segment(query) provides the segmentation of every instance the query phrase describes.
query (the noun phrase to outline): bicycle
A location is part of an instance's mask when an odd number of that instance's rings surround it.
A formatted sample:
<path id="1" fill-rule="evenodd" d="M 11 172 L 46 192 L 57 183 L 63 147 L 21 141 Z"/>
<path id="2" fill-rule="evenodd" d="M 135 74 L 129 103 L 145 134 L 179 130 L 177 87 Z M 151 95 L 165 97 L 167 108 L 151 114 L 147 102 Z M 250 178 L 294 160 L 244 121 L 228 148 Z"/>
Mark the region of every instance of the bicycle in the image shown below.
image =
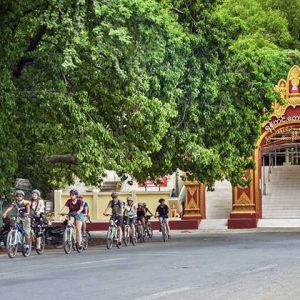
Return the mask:
<path id="1" fill-rule="evenodd" d="M 149 215 L 150 216 L 146 216 L 145 219 L 145 235 L 148 235 L 149 238 L 152 238 L 153 236 L 153 231 L 152 226 L 150 222 L 150 220 L 151 216 Z"/>
<path id="2" fill-rule="evenodd" d="M 107 249 L 111 249 L 114 243 L 116 244 L 117 248 L 121 248 L 121 246 L 118 241 L 119 241 L 118 227 L 115 221 L 111 218 L 109 227 L 108 228 L 106 238 L 106 245 Z M 113 215 L 105 215 L 108 216 L 113 217 Z"/>
<path id="3" fill-rule="evenodd" d="M 162 218 L 162 221 L 160 225 L 161 230 L 162 234 L 163 241 L 165 242 L 167 241 L 169 237 L 168 235 L 167 228 L 166 219 L 164 218 Z"/>
<path id="4" fill-rule="evenodd" d="M 129 246 L 130 242 L 131 242 L 133 246 L 135 246 L 137 241 L 136 237 L 133 237 L 132 229 L 130 225 L 129 224 L 128 220 L 126 220 L 123 227 L 123 238 L 125 246 Z"/>
<path id="5" fill-rule="evenodd" d="M 143 243 L 145 240 L 145 234 L 144 227 L 141 221 L 142 220 L 138 220 L 138 223 L 136 227 L 136 231 L 138 236 L 138 241 L 139 239 L 140 243 Z"/>
<path id="6" fill-rule="evenodd" d="M 70 223 L 70 217 L 74 217 L 76 215 L 72 213 L 61 213 L 60 215 L 64 216 L 68 216 L 68 224 L 64 232 L 63 236 L 63 240 L 64 250 L 66 254 L 70 254 L 73 247 L 73 250 L 79 252 L 79 253 L 83 251 L 83 249 L 82 245 L 78 245 L 76 237 L 76 229 L 74 225 Z"/>
<path id="7" fill-rule="evenodd" d="M 25 257 L 29 257 L 31 253 L 32 247 L 32 242 L 30 238 L 30 242 L 27 249 L 26 245 L 25 240 L 25 232 L 20 224 L 20 220 L 18 216 L 16 217 L 12 217 L 10 220 L 10 228 L 11 228 L 7 236 L 6 249 L 7 247 L 7 253 L 10 258 L 14 258 L 15 257 L 17 253 L 19 248 L 21 248 L 22 255 Z"/>
<path id="8" fill-rule="evenodd" d="M 32 220 L 32 237 L 35 242 L 35 246 L 37 245 L 37 238 L 39 238 L 41 239 L 40 244 L 40 248 L 35 247 L 36 251 L 38 255 L 40 255 L 44 254 L 45 247 L 46 243 L 45 235 L 45 231 L 47 227 L 47 225 L 44 220 L 42 213 L 40 217 L 33 217 Z"/>
<path id="9" fill-rule="evenodd" d="M 84 233 L 83 228 L 82 226 L 82 242 L 83 250 L 87 250 L 89 241 L 91 240 L 91 236 L 89 232 L 86 230 Z M 88 215 L 84 215 L 84 219 L 86 216 L 88 220 L 91 224 L 91 220 L 89 216 Z M 86 222 L 85 220 L 84 222 Z"/>

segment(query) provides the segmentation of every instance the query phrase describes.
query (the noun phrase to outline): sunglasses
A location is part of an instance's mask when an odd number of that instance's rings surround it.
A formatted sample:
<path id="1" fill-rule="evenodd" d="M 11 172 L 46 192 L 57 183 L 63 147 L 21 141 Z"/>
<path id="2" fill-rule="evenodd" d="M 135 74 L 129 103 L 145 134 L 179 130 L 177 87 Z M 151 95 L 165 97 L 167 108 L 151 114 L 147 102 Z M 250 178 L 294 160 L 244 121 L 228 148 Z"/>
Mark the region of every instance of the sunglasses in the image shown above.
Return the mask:
<path id="1" fill-rule="evenodd" d="M 17 197 L 23 197 L 23 195 L 17 195 Z"/>

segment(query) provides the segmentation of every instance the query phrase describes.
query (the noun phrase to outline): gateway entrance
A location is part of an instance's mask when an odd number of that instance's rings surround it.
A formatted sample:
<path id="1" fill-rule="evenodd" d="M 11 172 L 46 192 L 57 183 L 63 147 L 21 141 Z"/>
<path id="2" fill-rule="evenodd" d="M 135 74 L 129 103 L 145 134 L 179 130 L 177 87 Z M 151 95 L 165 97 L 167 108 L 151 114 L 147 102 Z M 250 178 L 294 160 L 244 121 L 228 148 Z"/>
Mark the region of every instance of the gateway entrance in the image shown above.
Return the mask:
<path id="1" fill-rule="evenodd" d="M 290 146 L 273 150 L 265 150 L 262 159 L 262 174 L 263 178 L 262 203 L 262 219 L 300 219 L 300 146 L 294 145 L 295 146 Z"/>

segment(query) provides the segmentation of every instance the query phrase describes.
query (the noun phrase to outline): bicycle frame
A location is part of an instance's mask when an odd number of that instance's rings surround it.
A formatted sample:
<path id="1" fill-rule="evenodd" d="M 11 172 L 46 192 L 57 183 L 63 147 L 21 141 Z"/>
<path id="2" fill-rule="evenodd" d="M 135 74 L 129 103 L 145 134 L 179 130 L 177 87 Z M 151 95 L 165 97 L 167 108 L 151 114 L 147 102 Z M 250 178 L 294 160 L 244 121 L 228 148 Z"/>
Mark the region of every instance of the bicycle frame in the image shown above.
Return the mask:
<path id="1" fill-rule="evenodd" d="M 16 220 L 14 217 L 11 221 L 11 230 L 9 231 L 14 231 L 16 232 L 15 236 L 14 234 L 15 240 L 10 242 L 9 246 L 20 245 L 24 244 L 23 243 L 24 233 L 25 235 L 25 233 L 23 229 L 19 224 L 19 219 L 17 216 Z"/>

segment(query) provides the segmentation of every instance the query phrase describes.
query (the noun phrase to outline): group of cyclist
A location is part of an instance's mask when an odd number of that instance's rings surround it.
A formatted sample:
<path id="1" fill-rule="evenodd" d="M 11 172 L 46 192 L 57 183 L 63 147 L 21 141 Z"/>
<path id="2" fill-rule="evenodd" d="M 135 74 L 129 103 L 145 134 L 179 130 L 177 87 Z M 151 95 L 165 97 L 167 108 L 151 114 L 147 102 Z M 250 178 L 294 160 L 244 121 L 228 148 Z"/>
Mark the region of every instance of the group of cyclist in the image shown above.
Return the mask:
<path id="1" fill-rule="evenodd" d="M 119 199 L 118 193 L 113 192 L 107 207 L 103 213 L 106 217 L 111 209 L 111 216 L 110 221 L 116 223 L 118 227 L 118 242 L 120 245 L 122 241 L 123 225 L 125 221 L 131 226 L 133 237 L 137 236 L 135 227 L 138 221 L 145 227 L 147 217 L 153 216 L 153 215 L 147 207 L 146 203 L 140 203 L 136 206 L 132 197 L 127 197 L 127 203 L 125 203 Z M 3 219 L 6 219 L 8 214 L 14 209 L 17 209 L 17 214 L 23 228 L 25 236 L 25 248 L 29 248 L 31 236 L 31 226 L 35 219 L 41 217 L 45 211 L 45 205 L 44 201 L 41 197 L 40 191 L 35 189 L 31 193 L 31 201 L 25 200 L 25 196 L 24 192 L 20 190 L 15 193 L 16 198 L 14 202 L 7 208 L 3 214 Z M 68 208 L 69 224 L 75 224 L 76 232 L 77 247 L 82 247 L 82 231 L 84 235 L 86 231 L 86 223 L 89 218 L 89 208 L 88 203 L 83 200 L 82 196 L 80 196 L 77 190 L 73 189 L 70 192 L 70 197 L 66 202 L 64 206 L 58 214 L 62 214 Z M 155 217 L 159 218 L 160 223 L 165 222 L 167 226 L 167 232 L 170 238 L 170 230 L 168 220 L 169 207 L 165 203 L 165 199 L 160 199 L 159 202 L 160 203 L 155 212 Z M 41 245 L 41 239 L 37 237 L 37 250 Z"/>
<path id="2" fill-rule="evenodd" d="M 119 199 L 118 193 L 114 192 L 111 195 L 112 200 L 110 200 L 107 207 L 104 212 L 104 216 L 109 216 L 109 212 L 111 209 L 111 215 L 110 222 L 114 222 L 118 227 L 118 240 L 119 246 L 122 242 L 123 234 L 123 224 L 126 223 L 131 226 L 133 238 L 137 237 L 136 236 L 136 231 L 135 226 L 137 222 L 141 222 L 145 229 L 146 222 L 146 218 L 153 215 L 147 207 L 146 203 L 139 203 L 136 207 L 133 197 L 127 197 L 127 202 L 126 204 Z M 160 203 L 157 208 L 154 216 L 159 218 L 160 224 L 164 221 L 166 223 L 168 236 L 170 239 L 170 229 L 168 220 L 169 208 L 165 203 L 165 199 L 160 199 L 159 202 Z"/>
<path id="3" fill-rule="evenodd" d="M 22 225 L 24 231 L 25 237 L 25 248 L 29 248 L 30 241 L 31 235 L 31 226 L 32 222 L 35 218 L 39 218 L 44 213 L 45 209 L 45 205 L 44 201 L 41 197 L 40 191 L 35 189 L 31 193 L 31 201 L 26 200 L 24 199 L 25 195 L 22 190 L 16 191 L 15 195 L 16 199 L 4 212 L 2 218 L 6 219 L 9 212 L 10 212 L 14 209 L 16 209 L 18 217 Z M 41 238 L 37 237 L 37 249 L 41 248 Z"/>

